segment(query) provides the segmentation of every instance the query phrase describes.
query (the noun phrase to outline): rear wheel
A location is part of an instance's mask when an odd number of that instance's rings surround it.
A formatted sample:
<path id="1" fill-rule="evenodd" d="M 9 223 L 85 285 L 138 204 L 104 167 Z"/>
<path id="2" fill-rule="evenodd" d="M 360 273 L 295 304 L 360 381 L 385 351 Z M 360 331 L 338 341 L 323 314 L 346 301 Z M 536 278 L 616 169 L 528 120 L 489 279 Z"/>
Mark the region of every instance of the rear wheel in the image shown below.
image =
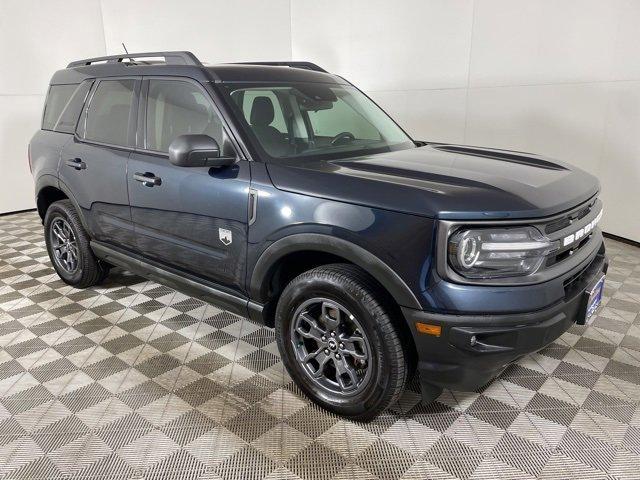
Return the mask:
<path id="1" fill-rule="evenodd" d="M 90 239 L 83 227 L 77 212 L 70 200 L 61 200 L 51 204 L 46 213 L 44 222 L 45 232 L 45 240 L 50 259 L 56 272 L 64 282 L 77 288 L 86 288 L 99 283 L 108 275 L 109 267 L 96 258 L 89 244 Z"/>
<path id="2" fill-rule="evenodd" d="M 409 372 L 406 353 L 390 317 L 383 305 L 380 289 L 370 276 L 353 265 L 335 264 L 316 268 L 302 274 L 290 282 L 281 295 L 276 312 L 276 331 L 279 350 L 290 375 L 307 396 L 326 409 L 357 420 L 370 420 L 395 401 L 403 391 Z"/>

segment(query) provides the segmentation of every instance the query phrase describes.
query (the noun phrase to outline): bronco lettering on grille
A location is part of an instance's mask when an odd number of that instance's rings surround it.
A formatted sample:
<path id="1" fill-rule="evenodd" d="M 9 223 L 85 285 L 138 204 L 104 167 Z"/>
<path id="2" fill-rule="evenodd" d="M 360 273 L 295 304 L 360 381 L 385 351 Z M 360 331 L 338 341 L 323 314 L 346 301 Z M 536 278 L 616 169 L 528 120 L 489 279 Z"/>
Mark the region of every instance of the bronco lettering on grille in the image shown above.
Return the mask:
<path id="1" fill-rule="evenodd" d="M 563 248 L 575 242 L 588 235 L 596 226 L 602 217 L 603 212 L 602 210 L 598 213 L 597 217 L 588 224 L 574 233 L 567 236 L 563 238 Z"/>

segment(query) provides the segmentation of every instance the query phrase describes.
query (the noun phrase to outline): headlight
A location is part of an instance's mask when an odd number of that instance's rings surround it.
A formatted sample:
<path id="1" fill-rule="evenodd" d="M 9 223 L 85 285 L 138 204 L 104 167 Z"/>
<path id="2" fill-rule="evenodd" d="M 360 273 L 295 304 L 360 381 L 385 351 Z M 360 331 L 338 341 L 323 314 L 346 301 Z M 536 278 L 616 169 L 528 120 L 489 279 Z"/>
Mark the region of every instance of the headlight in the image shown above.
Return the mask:
<path id="1" fill-rule="evenodd" d="M 533 227 L 514 227 L 510 228 L 482 229 L 484 228 L 458 230 L 450 238 L 448 244 L 448 257 L 450 266 L 459 274 L 470 279 L 496 278 L 528 275 L 537 271 L 543 263 L 546 256 L 558 247 L 557 243 L 549 240 Z"/>

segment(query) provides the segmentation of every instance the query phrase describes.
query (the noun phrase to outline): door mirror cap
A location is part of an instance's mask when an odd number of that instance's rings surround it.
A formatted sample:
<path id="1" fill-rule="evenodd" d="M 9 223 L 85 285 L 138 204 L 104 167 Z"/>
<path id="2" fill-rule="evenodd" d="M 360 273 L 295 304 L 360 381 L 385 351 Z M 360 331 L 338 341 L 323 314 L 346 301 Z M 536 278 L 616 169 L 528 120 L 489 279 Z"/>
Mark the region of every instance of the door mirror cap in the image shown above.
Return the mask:
<path id="1" fill-rule="evenodd" d="M 169 146 L 169 159 L 172 164 L 183 167 L 209 167 L 220 168 L 232 165 L 236 162 L 235 156 L 222 156 L 219 145 L 216 140 L 207 135 L 201 134 L 187 134 L 176 137 Z"/>

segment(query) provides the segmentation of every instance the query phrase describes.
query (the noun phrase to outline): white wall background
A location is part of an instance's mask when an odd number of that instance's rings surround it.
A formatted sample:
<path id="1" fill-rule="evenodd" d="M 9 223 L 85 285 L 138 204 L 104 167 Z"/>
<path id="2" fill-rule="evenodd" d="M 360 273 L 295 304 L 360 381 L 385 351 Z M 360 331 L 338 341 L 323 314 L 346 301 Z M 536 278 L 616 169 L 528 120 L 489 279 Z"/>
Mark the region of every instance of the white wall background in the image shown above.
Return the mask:
<path id="1" fill-rule="evenodd" d="M 43 98 L 50 74 L 74 58 L 121 52 L 121 41 L 132 51 L 187 49 L 209 62 L 292 59 L 313 61 L 359 85 L 401 122 L 416 138 L 523 150 L 561 158 L 596 174 L 602 182 L 606 212 L 603 226 L 605 230 L 640 242 L 640 0 L 403 0 L 269 0 L 210 1 L 204 0 L 161 1 L 93 0 L 0 0 L 0 57 L 10 68 L 0 72 L 0 212 L 33 207 L 33 192 L 26 159 L 26 143 L 39 124 Z"/>
<path id="2" fill-rule="evenodd" d="M 33 182 L 29 171 L 27 149 L 29 139 L 39 127 L 46 92 L 52 73 L 63 66 L 69 57 L 102 54 L 106 51 L 99 3 L 82 0 L 57 1 L 17 0 L 0 0 L 0 92 L 0 213 L 35 207 Z"/>

